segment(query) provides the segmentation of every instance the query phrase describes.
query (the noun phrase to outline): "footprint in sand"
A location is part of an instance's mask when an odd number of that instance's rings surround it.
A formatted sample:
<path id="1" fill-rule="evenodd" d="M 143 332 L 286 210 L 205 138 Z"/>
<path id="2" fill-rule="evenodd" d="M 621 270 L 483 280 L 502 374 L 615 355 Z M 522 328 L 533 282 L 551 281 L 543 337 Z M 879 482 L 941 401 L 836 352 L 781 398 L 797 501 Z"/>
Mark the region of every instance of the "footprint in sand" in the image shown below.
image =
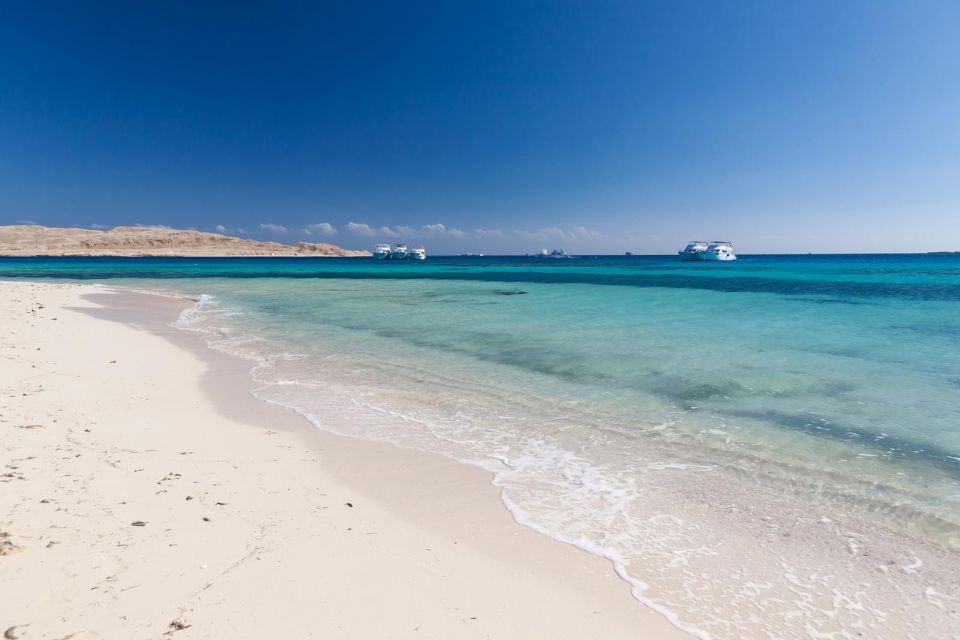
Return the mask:
<path id="1" fill-rule="evenodd" d="M 0 556 L 5 556 L 14 554 L 23 550 L 23 547 L 14 543 L 10 538 L 10 534 L 6 532 L 0 532 Z"/>

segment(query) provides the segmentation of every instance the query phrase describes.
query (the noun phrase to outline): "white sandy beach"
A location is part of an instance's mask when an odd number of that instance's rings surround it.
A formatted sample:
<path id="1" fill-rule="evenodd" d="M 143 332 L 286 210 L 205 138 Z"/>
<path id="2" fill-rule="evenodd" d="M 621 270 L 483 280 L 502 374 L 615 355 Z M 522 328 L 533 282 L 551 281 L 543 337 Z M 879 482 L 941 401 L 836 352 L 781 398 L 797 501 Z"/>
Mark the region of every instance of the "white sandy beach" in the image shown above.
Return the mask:
<path id="1" fill-rule="evenodd" d="M 687 638 L 635 600 L 607 562 L 515 524 L 483 471 L 427 454 L 322 434 L 292 412 L 266 405 L 249 395 L 248 364 L 205 349 L 199 339 L 167 326 L 185 302 L 86 286 L 0 282 L 0 465 L 0 630 L 9 638 L 461 638 Z"/>

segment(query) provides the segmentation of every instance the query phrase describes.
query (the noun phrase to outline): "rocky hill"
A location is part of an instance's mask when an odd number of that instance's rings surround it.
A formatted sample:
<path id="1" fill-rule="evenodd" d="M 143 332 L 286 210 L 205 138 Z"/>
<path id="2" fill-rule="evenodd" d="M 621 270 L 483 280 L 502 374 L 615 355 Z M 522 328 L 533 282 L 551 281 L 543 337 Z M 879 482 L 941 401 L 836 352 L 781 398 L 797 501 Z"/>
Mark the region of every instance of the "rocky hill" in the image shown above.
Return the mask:
<path id="1" fill-rule="evenodd" d="M 0 226 L 0 255 L 13 256 L 267 256 L 302 256 L 355 257 L 370 256 L 369 252 L 346 249 L 329 243 L 307 243 L 287 244 L 260 241 L 205 232 L 158 227 L 116 227 L 106 231 L 75 228 L 56 228 L 33 225 Z"/>

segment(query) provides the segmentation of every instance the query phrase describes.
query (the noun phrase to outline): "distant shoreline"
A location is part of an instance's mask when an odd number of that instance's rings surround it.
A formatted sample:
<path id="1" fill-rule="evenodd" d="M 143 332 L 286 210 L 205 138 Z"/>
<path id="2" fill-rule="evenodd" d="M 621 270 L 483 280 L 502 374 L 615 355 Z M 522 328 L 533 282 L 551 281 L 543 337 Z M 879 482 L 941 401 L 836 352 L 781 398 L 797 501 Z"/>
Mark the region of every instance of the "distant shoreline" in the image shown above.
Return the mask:
<path id="1" fill-rule="evenodd" d="M 115 227 L 107 231 L 75 228 L 58 228 L 35 225 L 0 225 L 0 256 L 29 257 L 269 257 L 277 256 L 292 257 L 366 257 L 372 255 L 369 251 L 346 249 L 335 244 L 302 242 L 287 244 L 242 238 L 215 233 L 160 227 Z"/>
<path id="2" fill-rule="evenodd" d="M 336 255 L 314 254 L 253 254 L 247 255 L 225 254 L 94 254 L 34 254 L 0 253 L 0 258 L 35 258 L 39 259 L 60 258 L 74 259 L 81 258 L 112 258 L 135 259 L 149 258 L 192 259 L 200 258 L 209 259 L 252 258 L 320 258 L 324 259 L 337 258 L 360 258 L 371 257 L 367 255 Z"/>

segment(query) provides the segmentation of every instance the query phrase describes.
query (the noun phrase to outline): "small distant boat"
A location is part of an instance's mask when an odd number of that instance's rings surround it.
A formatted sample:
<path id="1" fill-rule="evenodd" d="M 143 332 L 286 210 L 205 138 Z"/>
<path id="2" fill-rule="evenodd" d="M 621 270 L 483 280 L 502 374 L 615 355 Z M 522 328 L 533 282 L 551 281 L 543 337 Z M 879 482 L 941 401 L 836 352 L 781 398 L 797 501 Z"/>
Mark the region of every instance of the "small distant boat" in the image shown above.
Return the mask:
<path id="1" fill-rule="evenodd" d="M 377 244 L 373 253 L 373 257 L 380 260 L 390 258 L 392 253 L 391 248 L 389 244 Z"/>
<path id="2" fill-rule="evenodd" d="M 708 243 L 701 241 L 691 241 L 686 246 L 686 247 L 678 252 L 682 261 L 697 261 L 703 259 L 700 254 L 708 249 Z"/>
<path id="3" fill-rule="evenodd" d="M 425 248 L 421 246 L 411 249 L 407 256 L 409 260 L 422 261 L 426 260 L 426 253 Z"/>
<path id="4" fill-rule="evenodd" d="M 571 258 L 563 249 L 554 249 L 548 253 L 546 249 L 544 249 L 539 252 L 538 257 L 549 258 Z"/>
<path id="5" fill-rule="evenodd" d="M 686 247 L 678 252 L 682 261 L 732 261 L 738 259 L 732 248 L 732 243 L 724 241 L 713 241 L 708 244 L 701 241 L 691 241 Z"/>
<path id="6" fill-rule="evenodd" d="M 402 260 L 407 257 L 408 252 L 406 244 L 399 243 L 394 245 L 392 256 L 393 259 Z"/>

